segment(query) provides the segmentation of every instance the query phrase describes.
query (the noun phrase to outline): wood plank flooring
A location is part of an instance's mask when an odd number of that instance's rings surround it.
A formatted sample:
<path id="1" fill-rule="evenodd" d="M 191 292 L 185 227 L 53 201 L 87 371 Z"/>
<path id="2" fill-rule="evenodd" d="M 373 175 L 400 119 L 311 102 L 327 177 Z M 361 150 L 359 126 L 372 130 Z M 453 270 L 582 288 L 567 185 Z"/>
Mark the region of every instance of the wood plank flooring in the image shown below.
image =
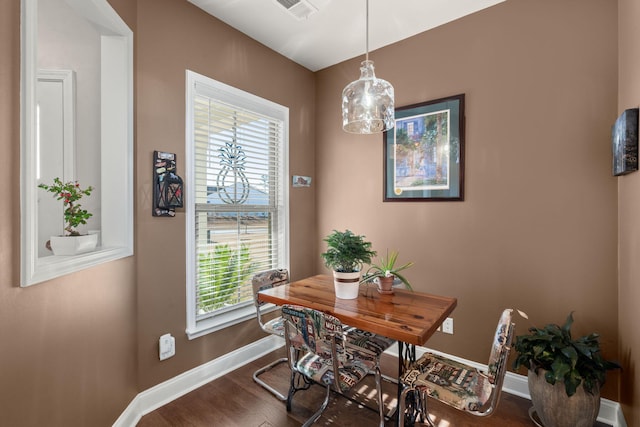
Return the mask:
<path id="1" fill-rule="evenodd" d="M 324 397 L 324 388 L 314 385 L 308 390 L 298 392 L 294 397 L 292 411 L 287 413 L 285 403 L 278 400 L 271 394 L 253 382 L 252 375 L 255 370 L 284 355 L 284 351 L 279 350 L 240 368 L 193 391 L 142 417 L 136 427 L 289 427 L 300 426 L 320 405 Z M 499 407 L 493 415 L 487 418 L 476 417 L 453 409 L 429 399 L 429 408 L 432 419 L 437 427 L 536 427 L 528 417 L 529 401 L 503 392 Z M 373 427 L 378 426 L 378 416 L 376 411 L 365 408 L 343 397 L 334 394 L 327 409 L 314 425 L 318 426 Z M 280 364 L 274 369 L 262 375 L 262 378 L 286 394 L 290 372 L 286 364 Z M 375 385 L 372 377 L 368 377 L 353 397 L 375 409 Z M 383 388 L 385 406 L 388 410 L 396 406 L 396 385 L 384 381 Z M 386 355 L 382 359 L 382 372 L 392 376 L 397 370 L 397 359 Z M 387 420 L 386 427 L 395 427 L 395 422 Z M 594 427 L 606 427 L 601 422 Z"/>

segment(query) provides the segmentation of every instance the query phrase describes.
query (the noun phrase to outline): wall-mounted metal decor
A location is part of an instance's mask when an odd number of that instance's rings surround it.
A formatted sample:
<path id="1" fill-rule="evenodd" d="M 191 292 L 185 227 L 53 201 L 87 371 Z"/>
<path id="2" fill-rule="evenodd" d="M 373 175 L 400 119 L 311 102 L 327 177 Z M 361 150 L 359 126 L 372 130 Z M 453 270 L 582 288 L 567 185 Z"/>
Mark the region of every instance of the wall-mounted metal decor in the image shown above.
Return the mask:
<path id="1" fill-rule="evenodd" d="M 409 201 L 464 201 L 464 94 L 449 97 L 395 109 L 395 127 L 383 133 L 384 149 L 384 202 Z"/>
<path id="2" fill-rule="evenodd" d="M 154 151 L 153 180 L 154 185 L 153 198 L 153 216 L 175 216 L 175 208 L 183 208 L 183 181 L 176 173 L 176 155 L 172 153 L 158 151 Z"/>
<path id="3" fill-rule="evenodd" d="M 612 131 L 612 172 L 614 176 L 623 175 L 638 170 L 638 128 L 639 108 L 626 109 L 619 117 L 614 124 Z"/>

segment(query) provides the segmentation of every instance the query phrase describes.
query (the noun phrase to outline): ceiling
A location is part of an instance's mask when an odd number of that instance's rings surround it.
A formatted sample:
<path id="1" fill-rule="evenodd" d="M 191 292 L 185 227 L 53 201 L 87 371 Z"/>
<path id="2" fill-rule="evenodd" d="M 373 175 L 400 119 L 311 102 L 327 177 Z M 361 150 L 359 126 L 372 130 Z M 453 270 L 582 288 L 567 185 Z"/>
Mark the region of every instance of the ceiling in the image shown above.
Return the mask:
<path id="1" fill-rule="evenodd" d="M 366 0 L 187 0 L 208 13 L 286 57 L 312 71 L 316 71 L 366 53 Z M 506 0 L 371 0 L 369 6 L 369 52 L 499 3 Z M 305 18 L 299 17 L 305 12 L 313 12 Z M 281 3 L 287 4 L 289 8 L 285 7 Z"/>

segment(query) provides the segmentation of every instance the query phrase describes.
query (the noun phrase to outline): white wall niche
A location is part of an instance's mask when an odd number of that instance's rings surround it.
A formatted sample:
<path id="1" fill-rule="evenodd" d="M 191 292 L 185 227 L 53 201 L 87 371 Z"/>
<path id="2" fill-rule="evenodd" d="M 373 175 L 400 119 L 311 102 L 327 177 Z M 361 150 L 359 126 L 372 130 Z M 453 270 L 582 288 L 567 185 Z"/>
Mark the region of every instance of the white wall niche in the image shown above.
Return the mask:
<path id="1" fill-rule="evenodd" d="M 21 286 L 28 286 L 133 254 L 133 33 L 106 0 L 55 0 L 59 3 L 52 7 L 51 0 L 22 0 L 21 135 Z M 69 108 L 68 94 L 69 80 L 63 81 L 64 104 L 64 150 L 58 176 L 65 181 L 80 179 L 82 186 L 91 185 L 97 189 L 89 200 L 90 210 L 94 215 L 87 227 L 100 232 L 101 245 L 96 251 L 75 256 L 55 256 L 40 249 L 39 232 L 44 215 L 58 216 L 62 214 L 59 208 L 54 212 L 41 208 L 39 200 L 52 195 L 38 188 L 42 162 L 48 160 L 39 155 L 43 147 L 38 145 L 38 78 L 43 79 L 43 73 L 51 79 L 52 75 L 71 75 L 73 107 Z M 62 31 L 51 30 L 54 37 L 47 35 L 47 45 L 38 39 L 39 31 L 50 31 L 46 24 L 59 22 L 60 16 L 46 16 L 53 11 L 62 14 L 67 13 L 71 29 L 84 28 L 92 37 L 71 36 Z M 83 44 L 76 56 L 80 61 L 69 60 L 68 54 L 75 46 L 63 45 L 71 39 Z M 79 63 L 89 57 L 93 60 L 89 64 Z M 55 68 L 64 69 L 64 73 L 51 70 Z M 90 183 L 86 185 L 83 178 L 88 176 Z M 87 83 L 92 89 L 86 91 Z M 48 178 L 41 182 L 50 183 Z M 43 65 L 50 70 L 42 70 Z"/>

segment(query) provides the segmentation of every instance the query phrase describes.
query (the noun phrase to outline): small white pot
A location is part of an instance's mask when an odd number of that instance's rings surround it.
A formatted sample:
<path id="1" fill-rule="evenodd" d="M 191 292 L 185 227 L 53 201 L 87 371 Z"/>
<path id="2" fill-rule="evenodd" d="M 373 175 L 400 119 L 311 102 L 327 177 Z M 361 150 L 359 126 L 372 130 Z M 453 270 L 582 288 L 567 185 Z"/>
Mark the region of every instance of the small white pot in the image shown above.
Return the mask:
<path id="1" fill-rule="evenodd" d="M 86 234 L 88 235 L 72 236 L 51 236 L 50 241 L 51 248 L 55 256 L 56 255 L 75 255 L 93 251 L 96 247 L 98 239 L 98 234 Z"/>
<path id="2" fill-rule="evenodd" d="M 361 277 L 361 272 L 353 272 L 347 273 L 334 271 L 334 284 L 336 297 L 342 299 L 355 299 L 358 297 L 359 289 L 359 284 Z"/>

